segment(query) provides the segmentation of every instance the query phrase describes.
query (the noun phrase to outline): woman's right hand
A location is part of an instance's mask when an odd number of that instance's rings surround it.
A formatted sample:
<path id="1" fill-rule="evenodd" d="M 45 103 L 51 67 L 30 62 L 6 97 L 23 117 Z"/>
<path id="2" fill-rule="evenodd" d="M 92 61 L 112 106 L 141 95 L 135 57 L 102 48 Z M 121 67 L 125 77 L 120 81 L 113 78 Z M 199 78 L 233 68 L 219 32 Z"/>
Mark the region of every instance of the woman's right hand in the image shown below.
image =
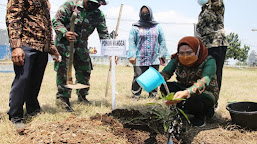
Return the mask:
<path id="1" fill-rule="evenodd" d="M 133 58 L 133 57 L 129 59 L 129 61 L 131 64 L 135 64 L 136 62 L 136 58 Z"/>
<path id="2" fill-rule="evenodd" d="M 166 58 L 164 56 L 163 58 L 159 58 L 160 62 L 160 65 L 165 66 L 166 60 Z"/>
<path id="3" fill-rule="evenodd" d="M 180 100 L 175 100 L 175 99 L 182 99 L 189 98 L 189 96 L 188 98 L 189 94 L 187 90 L 183 90 L 185 91 L 179 91 L 174 94 L 174 98 L 173 97 L 174 100 L 170 100 L 166 101 L 165 103 L 167 106 L 173 104 L 179 103 L 182 101 Z"/>

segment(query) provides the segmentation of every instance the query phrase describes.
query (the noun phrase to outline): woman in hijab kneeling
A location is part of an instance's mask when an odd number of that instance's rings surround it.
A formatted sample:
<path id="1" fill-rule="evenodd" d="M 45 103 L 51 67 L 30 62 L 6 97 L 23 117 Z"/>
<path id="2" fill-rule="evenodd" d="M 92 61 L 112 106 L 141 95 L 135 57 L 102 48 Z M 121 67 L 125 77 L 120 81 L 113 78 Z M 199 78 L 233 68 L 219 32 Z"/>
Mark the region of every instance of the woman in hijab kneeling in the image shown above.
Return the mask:
<path id="1" fill-rule="evenodd" d="M 171 78 L 174 73 L 176 73 L 177 82 L 166 82 L 170 92 L 174 92 L 174 99 L 186 98 L 186 101 L 166 101 L 167 105 L 179 103 L 176 105 L 181 108 L 185 113 L 195 115 L 191 120 L 192 125 L 196 126 L 201 127 L 205 126 L 206 117 L 212 117 L 214 113 L 214 105 L 217 100 L 219 92 L 216 75 L 216 64 L 215 59 L 208 55 L 208 50 L 198 38 L 189 36 L 181 39 L 178 44 L 177 53 L 173 54 L 170 61 L 161 73 L 166 81 Z M 167 93 L 163 85 L 162 85 L 160 91 L 167 95 Z"/>

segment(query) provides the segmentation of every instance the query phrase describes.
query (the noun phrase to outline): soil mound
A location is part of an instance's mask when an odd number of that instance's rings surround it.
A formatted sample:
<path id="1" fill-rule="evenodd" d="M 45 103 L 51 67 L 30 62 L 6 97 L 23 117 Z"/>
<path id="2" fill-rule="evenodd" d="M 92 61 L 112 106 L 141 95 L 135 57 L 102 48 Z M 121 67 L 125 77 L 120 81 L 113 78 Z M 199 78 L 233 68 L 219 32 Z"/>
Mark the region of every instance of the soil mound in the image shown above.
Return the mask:
<path id="1" fill-rule="evenodd" d="M 147 143 L 152 144 L 156 143 L 161 144 L 167 143 L 167 138 L 163 135 L 155 133 L 152 128 L 148 126 L 148 118 L 144 118 L 144 117 L 139 111 L 131 110 L 133 111 L 123 110 L 116 110 L 111 113 L 103 115 L 98 114 L 94 116 L 89 119 L 77 118 L 76 116 L 72 116 L 68 118 L 64 121 L 38 125 L 39 126 L 34 127 L 28 126 L 23 132 L 22 139 L 18 143 L 26 144 L 29 143 L 66 143 L 73 144 L 77 143 L 90 144 L 102 143 L 106 144 L 121 143 L 144 144 Z M 125 119 L 130 121 L 124 121 Z M 116 119 L 120 119 L 119 121 Z"/>

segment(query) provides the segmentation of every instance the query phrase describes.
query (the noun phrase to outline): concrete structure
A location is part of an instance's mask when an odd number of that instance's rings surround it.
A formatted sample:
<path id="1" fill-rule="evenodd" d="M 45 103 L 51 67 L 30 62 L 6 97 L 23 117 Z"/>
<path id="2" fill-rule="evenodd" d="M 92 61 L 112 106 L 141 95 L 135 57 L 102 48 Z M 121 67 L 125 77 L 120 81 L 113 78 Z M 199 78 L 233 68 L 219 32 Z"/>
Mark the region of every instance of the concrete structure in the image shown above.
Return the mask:
<path id="1" fill-rule="evenodd" d="M 11 50 L 10 48 L 8 35 L 7 30 L 1 29 L 0 30 L 0 60 L 9 59 L 11 58 Z"/>
<path id="2" fill-rule="evenodd" d="M 90 54 L 91 60 L 93 65 L 100 64 L 105 65 L 109 65 L 110 61 L 109 63 L 109 58 L 108 56 L 104 56 L 100 55 Z M 130 65 L 128 58 L 125 56 L 121 57 L 118 57 L 118 65 L 130 66 L 134 66 L 131 64 Z M 166 61 L 166 65 L 170 60 L 170 58 L 167 58 Z"/>
<path id="3" fill-rule="evenodd" d="M 257 55 L 255 51 L 253 49 L 248 58 L 248 65 L 252 67 L 255 66 L 257 66 Z"/>
<path id="4" fill-rule="evenodd" d="M 91 60 L 93 65 L 99 65 L 97 64 L 102 65 L 108 65 L 110 64 L 109 57 L 110 56 L 104 56 L 96 54 L 90 54 Z M 118 65 L 121 65 L 130 66 L 128 65 L 133 66 L 128 62 L 130 61 L 126 58 L 128 57 L 123 56 L 125 57 L 118 57 Z M 50 55 L 49 56 L 49 62 L 54 62 L 52 59 Z"/>
<path id="5" fill-rule="evenodd" d="M 105 56 L 92 54 L 90 55 L 91 59 L 93 65 L 100 64 L 105 65 L 109 65 L 110 63 L 109 57 L 107 56 Z M 130 65 L 129 60 L 128 61 L 127 57 L 118 57 L 118 65 L 126 65 L 126 66 Z"/>

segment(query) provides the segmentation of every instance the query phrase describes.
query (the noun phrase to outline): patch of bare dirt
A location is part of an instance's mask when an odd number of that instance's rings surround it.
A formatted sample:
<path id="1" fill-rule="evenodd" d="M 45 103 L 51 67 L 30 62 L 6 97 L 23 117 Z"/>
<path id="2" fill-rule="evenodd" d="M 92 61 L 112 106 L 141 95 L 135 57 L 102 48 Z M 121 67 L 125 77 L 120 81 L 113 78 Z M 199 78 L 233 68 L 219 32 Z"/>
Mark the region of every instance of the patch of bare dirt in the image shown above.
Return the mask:
<path id="1" fill-rule="evenodd" d="M 77 143 L 90 144 L 102 143 L 107 144 L 121 143 L 142 144 L 147 143 L 152 144 L 156 143 L 161 144 L 167 143 L 167 139 L 165 136 L 158 134 L 152 134 L 149 132 L 149 128 L 144 128 L 144 125 L 140 128 L 134 129 L 136 128 L 129 128 L 129 126 L 125 126 L 117 120 L 113 118 L 113 114 L 117 113 L 115 111 L 109 114 L 101 115 L 97 114 L 89 119 L 80 119 L 73 116 L 70 117 L 64 121 L 51 123 L 40 125 L 37 127 L 32 127 L 30 126 L 25 129 L 22 134 L 23 134 L 22 139 L 18 143 L 24 144 L 31 143 L 66 143 L 73 144 Z M 130 112 L 128 111 L 124 111 L 122 110 L 118 112 Z"/>
<path id="2" fill-rule="evenodd" d="M 29 126 L 22 132 L 23 136 L 17 143 L 23 144 L 34 143 L 64 143 L 73 144 L 77 143 L 88 144 L 155 144 L 167 144 L 167 139 L 164 133 L 162 122 L 155 119 L 150 113 L 143 114 L 136 110 L 118 109 L 103 115 L 98 114 L 88 119 L 78 118 L 75 116 L 70 117 L 64 121 L 43 124 L 36 126 Z M 257 131 L 252 131 L 244 130 L 217 116 L 207 121 L 207 125 L 205 127 L 201 128 L 192 127 L 188 125 L 184 124 L 184 130 L 179 140 L 185 144 L 194 143 L 192 144 L 203 143 L 213 144 L 218 143 L 226 143 L 230 144 L 237 143 L 253 143 L 257 141 Z"/>

